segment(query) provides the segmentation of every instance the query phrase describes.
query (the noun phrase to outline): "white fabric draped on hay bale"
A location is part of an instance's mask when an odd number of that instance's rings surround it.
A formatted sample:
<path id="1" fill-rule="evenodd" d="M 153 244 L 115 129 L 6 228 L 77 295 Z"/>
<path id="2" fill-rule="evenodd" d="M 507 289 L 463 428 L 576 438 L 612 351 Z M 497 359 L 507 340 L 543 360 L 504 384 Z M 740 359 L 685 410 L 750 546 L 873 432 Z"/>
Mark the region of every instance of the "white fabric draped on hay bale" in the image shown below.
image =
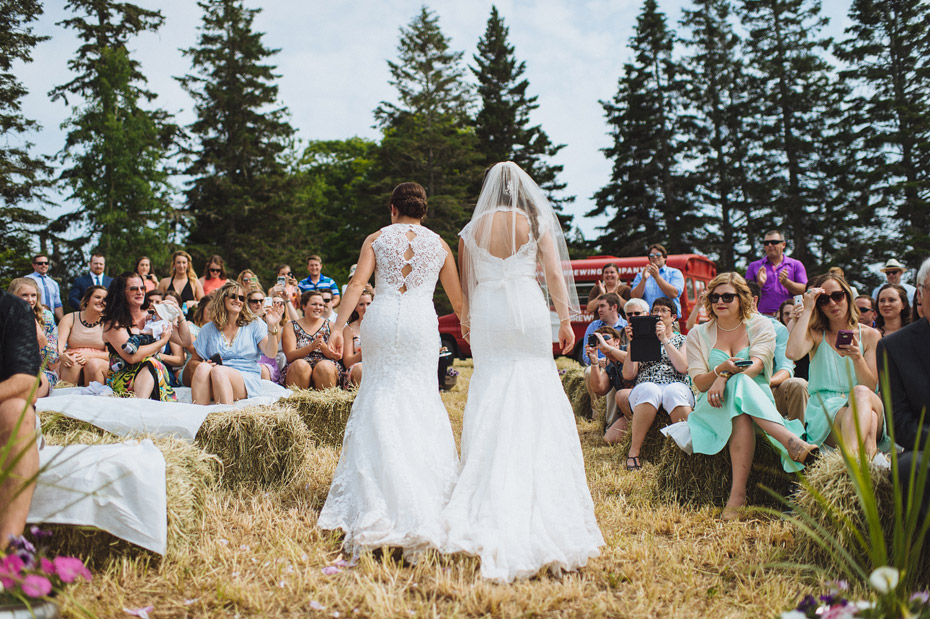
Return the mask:
<path id="1" fill-rule="evenodd" d="M 95 527 L 148 550 L 164 555 L 167 544 L 167 502 L 165 457 L 150 439 L 109 445 L 85 445 L 47 446 L 40 451 L 40 467 L 46 467 L 39 475 L 27 520 L 31 523 L 64 524 Z"/>
<path id="2" fill-rule="evenodd" d="M 238 401 L 231 405 L 211 405 L 207 406 L 191 404 L 190 388 L 177 388 L 179 402 L 164 402 L 148 399 L 112 397 L 83 394 L 84 388 L 55 389 L 49 397 L 37 399 L 36 411 L 56 412 L 91 424 L 118 436 L 128 436 L 134 434 L 146 434 L 161 437 L 175 436 L 191 443 L 209 413 L 270 404 L 290 396 L 290 390 L 269 381 L 262 380 L 262 395 Z"/>
<path id="3" fill-rule="evenodd" d="M 690 429 L 686 421 L 681 421 L 669 425 L 660 429 L 660 432 L 667 437 L 672 439 L 678 446 L 681 449 L 689 455 L 693 455 L 693 449 Z"/>

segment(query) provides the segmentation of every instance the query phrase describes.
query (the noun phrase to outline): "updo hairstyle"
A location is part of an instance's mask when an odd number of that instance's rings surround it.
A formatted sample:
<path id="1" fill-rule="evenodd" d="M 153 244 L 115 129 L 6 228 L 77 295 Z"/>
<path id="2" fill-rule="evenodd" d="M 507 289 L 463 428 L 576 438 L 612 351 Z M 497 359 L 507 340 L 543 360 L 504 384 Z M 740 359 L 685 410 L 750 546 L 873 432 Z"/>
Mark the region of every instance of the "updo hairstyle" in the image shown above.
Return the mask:
<path id="1" fill-rule="evenodd" d="M 419 184 L 415 182 L 404 182 L 395 187 L 391 195 L 391 204 L 396 208 L 400 215 L 417 219 L 422 219 L 426 216 L 427 210 L 427 195 L 425 189 Z"/>

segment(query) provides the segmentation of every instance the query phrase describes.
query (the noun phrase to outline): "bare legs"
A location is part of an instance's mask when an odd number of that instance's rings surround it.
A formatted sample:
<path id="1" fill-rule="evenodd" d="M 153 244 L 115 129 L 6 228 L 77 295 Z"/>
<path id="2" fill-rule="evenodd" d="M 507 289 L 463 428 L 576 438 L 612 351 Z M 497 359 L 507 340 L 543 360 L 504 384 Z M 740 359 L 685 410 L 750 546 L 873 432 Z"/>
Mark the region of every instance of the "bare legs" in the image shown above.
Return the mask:
<path id="1" fill-rule="evenodd" d="M 734 520 L 738 515 L 738 508 L 746 505 L 746 489 L 755 447 L 755 432 L 751 418 L 745 413 L 732 418 L 732 429 L 729 444 L 732 468 L 732 479 L 730 495 L 722 514 L 724 520 Z"/>
<path id="2" fill-rule="evenodd" d="M 242 375 L 238 370 L 220 365 L 214 365 L 205 362 L 199 364 L 194 371 L 191 386 L 193 403 L 207 405 L 214 401 L 218 404 L 231 404 L 237 400 L 247 398 L 247 392 Z"/>
<path id="3" fill-rule="evenodd" d="M 875 456 L 878 450 L 877 445 L 878 436 L 882 429 L 884 420 L 883 415 L 883 405 L 880 398 L 866 387 L 862 385 L 857 385 L 850 395 L 850 402 L 855 404 L 855 408 L 851 405 L 842 407 L 837 413 L 833 425 L 838 431 L 848 450 L 854 454 L 858 453 L 859 437 L 856 431 L 856 416 L 857 416 L 863 444 L 870 460 Z M 831 445 L 835 443 L 831 435 L 827 441 Z"/>
<path id="4" fill-rule="evenodd" d="M 14 444 L 8 460 L 13 461 L 17 455 L 25 450 L 23 457 L 12 467 L 11 474 L 0 488 L 0 503 L 4 508 L 0 513 L 0 550 L 8 545 L 9 535 L 20 535 L 24 528 L 29 509 L 34 488 L 34 482 L 28 484 L 18 496 L 14 497 L 25 481 L 30 480 L 38 471 L 38 450 L 35 444 L 35 415 L 33 407 L 20 398 L 13 398 L 0 403 L 0 445 L 4 445 L 12 436 L 21 415 L 22 421 L 14 438 Z"/>
<path id="5" fill-rule="evenodd" d="M 289 365 L 286 377 L 286 385 L 306 389 L 310 388 L 311 381 L 315 389 L 324 389 L 336 386 L 338 379 L 338 369 L 333 361 L 325 360 L 318 361 L 315 366 L 311 367 L 310 363 L 304 359 L 299 359 Z"/>
<path id="6" fill-rule="evenodd" d="M 106 360 L 93 358 L 94 359 L 87 359 L 83 365 L 76 363 L 70 367 L 60 366 L 60 376 L 62 381 L 68 382 L 76 385 L 87 386 L 92 382 L 105 383 L 108 369 L 108 364 Z"/>

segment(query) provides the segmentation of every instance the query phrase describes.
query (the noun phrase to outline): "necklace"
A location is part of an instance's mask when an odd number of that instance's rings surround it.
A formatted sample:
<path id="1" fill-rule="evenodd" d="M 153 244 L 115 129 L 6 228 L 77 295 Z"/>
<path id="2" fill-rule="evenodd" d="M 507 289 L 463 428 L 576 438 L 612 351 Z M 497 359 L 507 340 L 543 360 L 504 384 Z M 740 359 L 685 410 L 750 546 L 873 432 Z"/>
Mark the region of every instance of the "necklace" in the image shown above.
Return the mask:
<path id="1" fill-rule="evenodd" d="M 742 321 L 732 328 L 727 329 L 727 328 L 722 327 L 720 323 L 718 322 L 716 326 L 720 330 L 726 332 L 730 332 L 734 331 L 743 325 Z"/>
<path id="2" fill-rule="evenodd" d="M 79 320 L 84 327 L 89 328 L 93 328 L 97 326 L 101 323 L 102 317 L 97 320 L 96 322 L 90 323 L 85 322 L 79 311 Z"/>

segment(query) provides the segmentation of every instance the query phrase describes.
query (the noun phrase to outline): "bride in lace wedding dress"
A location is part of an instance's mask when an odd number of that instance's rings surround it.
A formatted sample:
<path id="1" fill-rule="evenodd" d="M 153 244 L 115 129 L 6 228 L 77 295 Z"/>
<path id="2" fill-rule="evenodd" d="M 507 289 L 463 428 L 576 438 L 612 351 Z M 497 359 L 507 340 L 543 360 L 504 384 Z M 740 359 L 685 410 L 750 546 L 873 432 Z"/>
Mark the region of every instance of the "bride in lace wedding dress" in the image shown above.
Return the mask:
<path id="1" fill-rule="evenodd" d="M 469 331 L 474 364 L 464 415 L 462 443 L 462 470 L 452 496 L 443 514 L 447 552 L 463 551 L 480 557 L 483 577 L 505 582 L 533 576 L 546 566 L 556 572 L 584 566 L 604 542 L 594 515 L 594 505 L 587 486 L 580 443 L 571 406 L 561 386 L 552 353 L 551 303 L 560 318 L 558 338 L 564 353 L 570 351 L 575 338 L 570 326 L 571 314 L 578 314 L 578 302 L 564 240 L 556 214 L 539 188 L 525 172 L 511 162 L 497 164 L 488 172 L 471 222 L 460 232 L 459 257 L 464 295 L 462 332 Z"/>
<path id="2" fill-rule="evenodd" d="M 342 529 L 345 533 L 344 549 L 354 558 L 365 550 L 387 546 L 403 548 L 406 559 L 414 561 L 419 552 L 428 548 L 441 548 L 443 533 L 439 516 L 455 484 L 459 463 L 448 415 L 440 397 L 437 380 L 438 357 L 441 344 L 432 296 L 438 278 L 458 315 L 461 303 L 461 291 L 452 251 L 438 235 L 419 224 L 426 211 L 426 192 L 417 183 L 402 183 L 391 194 L 391 225 L 369 236 L 363 244 L 355 275 L 346 289 L 333 329 L 329 345 L 341 351 L 343 326 L 356 305 L 359 296 L 374 271 L 377 293 L 360 328 L 366 369 L 346 427 L 341 455 L 328 496 L 317 523 L 322 529 Z"/>

